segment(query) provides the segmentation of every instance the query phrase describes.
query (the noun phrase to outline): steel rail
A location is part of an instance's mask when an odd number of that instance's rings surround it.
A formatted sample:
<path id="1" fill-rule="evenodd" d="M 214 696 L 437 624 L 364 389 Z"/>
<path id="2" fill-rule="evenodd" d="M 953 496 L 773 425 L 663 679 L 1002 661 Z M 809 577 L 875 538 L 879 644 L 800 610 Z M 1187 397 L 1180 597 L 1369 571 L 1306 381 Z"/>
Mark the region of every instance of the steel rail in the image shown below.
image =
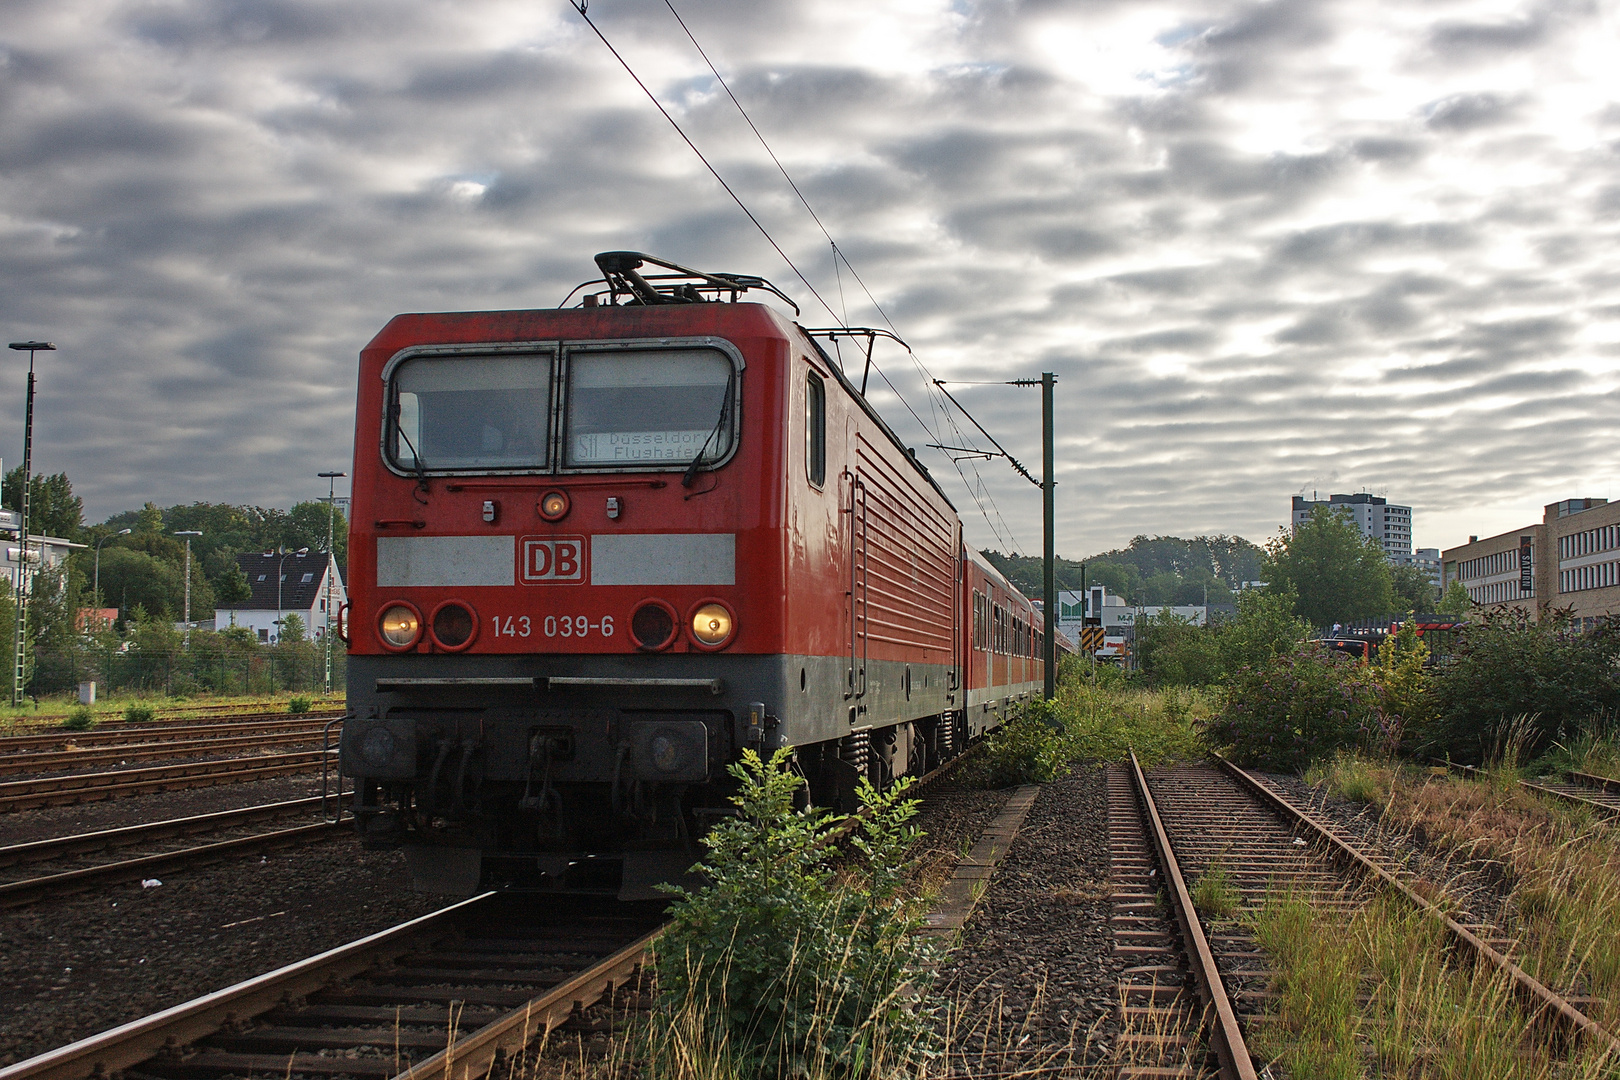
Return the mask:
<path id="1" fill-rule="evenodd" d="M 0 784 L 0 812 L 108 799 L 120 796 L 255 780 L 292 773 L 314 770 L 327 755 L 323 750 L 251 757 L 85 774 L 78 774 Z"/>
<path id="2" fill-rule="evenodd" d="M 284 1000 L 307 994 L 338 980 L 358 974 L 377 963 L 402 954 L 416 946 L 421 934 L 448 925 L 454 916 L 489 899 L 496 894 L 487 892 L 364 938 L 1 1069 L 0 1080 L 83 1080 L 110 1075 L 149 1059 L 169 1046 L 180 1046 L 215 1033 L 228 1024 L 272 1009 Z"/>
<path id="3" fill-rule="evenodd" d="M 1575 792 L 1552 787 L 1522 779 L 1517 782 L 1522 787 L 1540 794 L 1550 796 L 1575 806 L 1584 807 L 1610 817 L 1620 817 L 1620 806 L 1610 803 L 1602 802 Z"/>
<path id="4" fill-rule="evenodd" d="M 81 731 L 70 731 L 59 728 L 44 733 L 0 737 L 0 753 L 26 752 L 35 747 L 64 747 L 69 744 L 78 747 L 125 745 L 209 737 L 213 735 L 227 736 L 316 725 L 344 717 L 341 709 L 295 715 L 275 714 L 265 718 L 243 718 L 222 723 L 206 724 L 183 723 L 166 725 L 155 722 Z"/>
<path id="5" fill-rule="evenodd" d="M 1137 758 L 1132 749 L 1130 756 L 1132 774 L 1140 807 L 1150 826 L 1149 833 L 1162 867 L 1171 905 L 1181 930 L 1184 949 L 1206 1009 L 1214 1015 L 1210 1041 L 1219 1061 L 1221 1076 L 1227 1080 L 1257 1080 L 1257 1075 L 1215 959 L 1197 914 L 1168 835 Z"/>
<path id="6" fill-rule="evenodd" d="M 451 1043 L 446 1049 L 396 1075 L 395 1080 L 428 1080 L 435 1077 L 467 1079 L 484 1076 L 500 1060 L 522 1050 L 531 1040 L 545 1035 L 577 1013 L 599 1001 L 628 980 L 645 961 L 653 945 L 666 927 L 661 926 L 591 967 L 479 1029 Z M 0 1080 L 10 1080 L 1 1073 Z"/>
<path id="7" fill-rule="evenodd" d="M 1449 938 L 1461 948 L 1464 956 L 1488 962 L 1509 978 L 1513 992 L 1530 1007 L 1536 1020 L 1545 1016 L 1576 1038 L 1590 1040 L 1620 1058 L 1619 1039 L 1420 894 L 1344 841 L 1312 816 L 1294 805 L 1244 770 L 1217 753 L 1212 755 L 1220 767 L 1269 808 L 1310 836 L 1338 862 L 1367 879 L 1391 889 L 1441 925 Z"/>
<path id="8" fill-rule="evenodd" d="M 177 868 L 204 865 L 224 859 L 321 839 L 348 825 L 346 821 L 341 823 L 322 822 L 242 837 L 106 864 L 0 884 L 0 909 L 20 907 L 46 899 L 80 892 L 93 887 L 133 880 L 143 880 L 160 872 L 168 872 Z"/>
<path id="9" fill-rule="evenodd" d="M 319 811 L 323 800 L 319 795 L 306 798 L 243 807 L 151 823 L 127 826 L 19 843 L 0 847 L 0 868 L 73 856 L 109 849 L 209 832 L 303 811 Z M 351 795 L 345 792 L 343 800 L 348 801 Z"/>
<path id="10" fill-rule="evenodd" d="M 258 734 L 203 739 L 131 744 L 104 749 L 34 752 L 0 756 L 0 777 L 59 771 L 85 766 L 114 764 L 131 761 L 145 761 L 201 755 L 230 750 L 250 749 L 271 746 L 292 746 L 321 741 L 323 730 L 320 725 Z"/>
<path id="11" fill-rule="evenodd" d="M 1620 781 L 1609 777 L 1591 774 L 1575 770 L 1569 770 L 1568 775 L 1581 785 L 1599 789 L 1611 794 L 1620 795 Z"/>

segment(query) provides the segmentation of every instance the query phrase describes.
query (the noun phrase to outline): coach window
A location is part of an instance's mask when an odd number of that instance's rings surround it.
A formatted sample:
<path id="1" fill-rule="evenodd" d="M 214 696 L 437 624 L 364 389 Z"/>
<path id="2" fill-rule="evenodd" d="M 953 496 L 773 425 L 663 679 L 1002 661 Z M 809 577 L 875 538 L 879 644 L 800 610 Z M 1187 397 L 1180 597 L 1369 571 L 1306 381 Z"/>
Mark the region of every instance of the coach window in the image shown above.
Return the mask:
<path id="1" fill-rule="evenodd" d="M 826 463 L 825 386 L 822 378 L 813 371 L 807 374 L 806 413 L 807 442 L 806 447 L 808 480 L 817 488 L 824 486 Z"/>
<path id="2" fill-rule="evenodd" d="M 680 349 L 582 350 L 570 352 L 565 465 L 575 467 L 655 465 L 685 465 L 700 457 L 704 463 L 715 463 L 729 455 L 735 436 L 734 392 L 736 373 L 730 358 L 715 348 Z"/>
<path id="3" fill-rule="evenodd" d="M 388 389 L 389 410 L 386 445 L 390 460 L 400 470 L 452 470 L 543 469 L 548 465 L 549 421 L 551 408 L 552 356 L 549 352 L 494 355 L 423 355 L 406 358 L 391 372 Z"/>

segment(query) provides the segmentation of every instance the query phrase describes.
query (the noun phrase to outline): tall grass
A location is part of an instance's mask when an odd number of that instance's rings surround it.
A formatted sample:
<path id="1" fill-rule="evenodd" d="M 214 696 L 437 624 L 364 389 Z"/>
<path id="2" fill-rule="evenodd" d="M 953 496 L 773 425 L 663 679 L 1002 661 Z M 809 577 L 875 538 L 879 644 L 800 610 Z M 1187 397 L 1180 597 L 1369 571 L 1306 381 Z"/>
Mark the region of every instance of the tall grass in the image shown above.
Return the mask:
<path id="1" fill-rule="evenodd" d="M 1346 1080 L 1368 1076 L 1437 1080 L 1593 1080 L 1614 1075 L 1617 1064 L 1592 1046 L 1565 1048 L 1536 1026 L 1514 998 L 1508 978 L 1484 965 L 1462 970 L 1449 966 L 1440 926 L 1396 897 L 1383 894 L 1350 917 L 1334 909 L 1314 907 L 1302 892 L 1273 892 L 1254 917 L 1254 929 L 1274 969 L 1274 1023 L 1257 1027 L 1250 1049 L 1281 1063 L 1291 1076 Z"/>
<path id="2" fill-rule="evenodd" d="M 1194 724 L 1211 716 L 1212 702 L 1208 691 L 1192 688 L 1143 689 L 1126 685 L 1090 684 L 1076 678 L 1059 686 L 1058 712 L 1069 733 L 1069 753 L 1073 759 L 1089 761 L 1119 761 L 1127 759 L 1132 747 L 1144 765 L 1200 758 L 1204 753 L 1197 740 Z"/>

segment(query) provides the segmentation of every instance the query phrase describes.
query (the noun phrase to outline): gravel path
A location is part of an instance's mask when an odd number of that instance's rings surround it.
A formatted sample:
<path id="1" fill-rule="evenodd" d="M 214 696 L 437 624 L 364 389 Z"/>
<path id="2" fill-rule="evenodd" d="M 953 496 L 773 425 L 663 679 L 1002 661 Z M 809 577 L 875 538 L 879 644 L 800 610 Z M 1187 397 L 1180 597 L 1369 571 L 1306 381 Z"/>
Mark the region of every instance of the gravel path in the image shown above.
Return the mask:
<path id="1" fill-rule="evenodd" d="M 941 968 L 938 994 L 950 1011 L 948 1033 L 953 1074 L 975 1074 L 1108 1061 L 1115 1024 L 1112 1012 L 1118 968 L 1109 929 L 1107 795 L 1104 771 L 1094 765 L 1076 765 L 1069 776 L 1044 788 L 965 930 L 962 944 Z"/>
<path id="2" fill-rule="evenodd" d="M 412 893 L 399 852 L 362 852 L 354 835 L 342 833 L 313 845 L 165 876 L 161 887 L 143 889 L 137 882 L 0 914 L 0 1065 L 11 1063 L 328 949 L 446 905 L 453 899 Z"/>

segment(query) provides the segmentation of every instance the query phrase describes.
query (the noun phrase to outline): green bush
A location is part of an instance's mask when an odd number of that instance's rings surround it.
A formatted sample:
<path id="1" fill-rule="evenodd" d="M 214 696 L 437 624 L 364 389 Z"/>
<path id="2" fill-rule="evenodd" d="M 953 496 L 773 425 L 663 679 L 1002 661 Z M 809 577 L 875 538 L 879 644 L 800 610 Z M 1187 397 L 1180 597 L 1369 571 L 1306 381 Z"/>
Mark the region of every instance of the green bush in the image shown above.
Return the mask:
<path id="1" fill-rule="evenodd" d="M 289 713 L 300 714 L 309 712 L 313 707 L 313 700 L 306 696 L 297 696 L 290 699 L 288 708 Z"/>
<path id="2" fill-rule="evenodd" d="M 986 739 L 982 752 L 969 766 L 969 778 L 984 787 L 997 788 L 1023 784 L 1040 784 L 1052 782 L 1065 772 L 1072 754 L 1055 703 L 1037 700 L 1026 705 L 1017 717 L 993 731 Z"/>
<path id="3" fill-rule="evenodd" d="M 1534 718 L 1524 749 L 1531 758 L 1545 753 L 1557 742 L 1575 738 L 1594 718 L 1620 713 L 1620 625 L 1610 622 L 1589 633 L 1580 633 L 1569 612 L 1554 610 L 1535 621 L 1522 609 L 1484 614 L 1482 621 L 1466 626 L 1449 658 L 1433 677 L 1434 719 L 1418 748 L 1422 753 L 1474 764 L 1481 763 L 1504 726 L 1520 715 Z"/>
<path id="4" fill-rule="evenodd" d="M 62 724 L 63 728 L 73 731 L 81 731 L 91 729 L 96 722 L 91 710 L 86 706 L 81 705 L 70 710 L 66 719 Z"/>
<path id="5" fill-rule="evenodd" d="M 1218 681 L 1223 673 L 1217 634 L 1167 610 L 1144 620 L 1137 628 L 1137 654 L 1143 671 L 1154 683 L 1164 686 L 1205 685 Z"/>
<path id="6" fill-rule="evenodd" d="M 1362 665 L 1344 655 L 1318 650 L 1303 650 L 1295 654 L 1277 656 L 1262 666 L 1241 668 L 1230 681 L 1221 710 L 1205 727 L 1202 735 L 1209 746 L 1229 752 L 1238 763 L 1279 770 L 1294 770 L 1323 755 L 1337 750 L 1377 742 L 1382 736 L 1379 688 Z"/>
<path id="7" fill-rule="evenodd" d="M 707 884 L 695 891 L 673 888 L 672 923 L 656 947 L 661 1016 L 650 1025 L 649 1076 L 691 1075 L 678 1064 L 698 1060 L 726 1063 L 725 1075 L 871 1075 L 882 1062 L 911 1061 L 932 1039 L 933 1020 L 920 1005 L 926 992 L 925 968 L 932 948 L 917 936 L 922 912 L 902 895 L 908 850 L 921 834 L 911 822 L 917 802 L 905 798 L 909 776 L 881 795 L 863 783 L 859 793 L 866 814 L 854 843 L 864 856 L 864 873 L 846 885 L 835 884 L 828 834 L 838 823 L 821 809 L 795 810 L 794 799 L 802 778 L 790 770 L 791 752 L 780 750 L 766 763 L 750 750 L 729 770 L 739 783 L 738 816 L 724 819 L 704 838 Z"/>
<path id="8" fill-rule="evenodd" d="M 141 723 L 152 721 L 155 715 L 154 710 L 147 704 L 140 702 L 131 702 L 124 710 L 124 718 L 126 722 Z"/>

